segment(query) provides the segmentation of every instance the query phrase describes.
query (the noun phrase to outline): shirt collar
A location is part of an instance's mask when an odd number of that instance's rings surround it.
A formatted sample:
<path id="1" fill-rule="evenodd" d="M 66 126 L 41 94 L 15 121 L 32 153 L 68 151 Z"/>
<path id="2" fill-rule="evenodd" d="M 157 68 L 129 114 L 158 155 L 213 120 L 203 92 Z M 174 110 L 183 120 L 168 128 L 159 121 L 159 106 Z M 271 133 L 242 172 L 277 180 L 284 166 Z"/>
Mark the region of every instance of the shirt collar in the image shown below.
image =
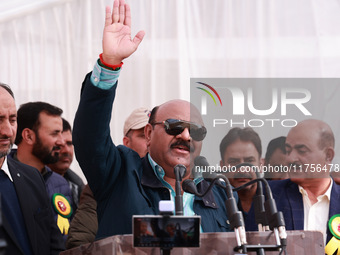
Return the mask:
<path id="1" fill-rule="evenodd" d="M 322 196 L 326 196 L 330 202 L 331 198 L 331 192 L 333 184 L 333 180 L 334 179 L 330 178 L 331 179 L 331 183 L 328 188 L 324 194 L 319 196 L 319 197 Z M 306 191 L 302 186 L 298 185 L 299 189 L 299 192 L 303 195 L 308 197 L 308 195 Z"/>
<path id="2" fill-rule="evenodd" d="M 160 181 L 164 179 L 165 173 L 165 172 L 162 167 L 157 164 L 151 157 L 150 154 L 146 154 L 148 155 L 148 160 L 155 174 Z"/>
<path id="3" fill-rule="evenodd" d="M 11 181 L 12 183 L 13 181 L 13 180 L 9 170 L 7 159 L 7 155 L 4 160 L 3 164 L 1 168 L 6 174 L 9 178 Z"/>
<path id="4" fill-rule="evenodd" d="M 168 183 L 164 181 L 164 178 L 165 172 L 162 167 L 157 164 L 152 158 L 149 153 L 148 153 L 146 157 L 142 160 L 148 161 L 153 171 L 149 171 L 143 172 L 142 181 L 141 179 L 142 184 L 150 187 L 157 188 L 165 187 L 169 189 L 171 195 L 173 196 L 175 193 L 172 188 Z M 203 200 L 203 201 L 205 205 L 206 206 L 214 208 L 218 208 L 218 206 L 214 198 L 213 192 L 212 190 L 202 198 L 197 196 L 192 195 L 196 201 L 197 200 Z M 202 176 L 199 176 L 194 179 L 194 183 L 197 185 L 199 191 L 204 191 L 208 188 L 209 184 Z"/>
<path id="5" fill-rule="evenodd" d="M 148 159 L 151 166 L 154 171 L 154 172 L 157 177 L 162 183 L 165 182 L 164 179 L 165 173 L 164 169 L 153 160 L 149 153 L 148 154 Z M 203 179 L 203 177 L 202 176 L 198 176 L 193 180 L 195 184 L 196 185 L 202 181 Z"/>
<path id="6" fill-rule="evenodd" d="M 150 154 L 148 154 L 148 159 L 151 166 L 154 172 L 154 173 L 158 179 L 165 187 L 169 189 L 170 192 L 173 197 L 175 196 L 175 192 L 169 183 L 164 180 L 165 173 L 164 169 L 160 166 L 151 158 Z"/>
<path id="7" fill-rule="evenodd" d="M 325 193 L 325 194 L 328 198 L 330 202 L 331 199 L 331 192 L 333 185 L 333 180 L 331 177 L 331 183 L 329 187 Z"/>

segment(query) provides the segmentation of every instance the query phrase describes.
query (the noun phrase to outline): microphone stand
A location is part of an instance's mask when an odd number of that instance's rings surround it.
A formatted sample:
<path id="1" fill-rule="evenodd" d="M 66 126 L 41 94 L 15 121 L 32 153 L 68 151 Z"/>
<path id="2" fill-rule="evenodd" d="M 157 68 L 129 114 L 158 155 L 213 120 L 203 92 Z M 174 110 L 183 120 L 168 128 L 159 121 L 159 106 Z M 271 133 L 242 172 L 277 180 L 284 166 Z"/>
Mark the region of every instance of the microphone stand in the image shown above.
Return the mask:
<path id="1" fill-rule="evenodd" d="M 256 221 L 260 225 L 265 224 L 264 226 L 268 225 L 267 220 L 269 218 L 269 228 L 274 232 L 276 240 L 277 245 L 247 245 L 248 251 L 256 251 L 258 255 L 264 254 L 264 250 L 272 251 L 281 250 L 280 255 L 282 252 L 286 252 L 287 238 L 284 219 L 282 212 L 277 211 L 276 204 L 271 191 L 268 183 L 266 179 L 262 178 L 257 178 L 237 188 L 233 189 L 233 191 L 237 191 L 242 189 L 256 182 L 259 184 L 260 188 L 257 192 L 258 200 L 256 201 L 257 205 L 256 205 L 254 200 L 254 210 L 256 206 L 256 208 L 260 214 L 258 217 L 255 214 Z M 262 192 L 262 182 L 265 184 L 267 200 L 264 203 L 264 209 L 263 206 L 263 193 L 261 196 L 260 192 Z"/>
<path id="2" fill-rule="evenodd" d="M 170 218 L 172 214 L 173 216 L 173 207 L 171 208 L 166 209 L 168 210 L 161 210 L 161 207 L 160 210 L 160 215 L 162 216 L 163 220 L 163 224 L 162 228 L 164 229 L 164 225 L 166 225 L 165 221 L 166 223 Z M 160 249 L 160 255 L 170 255 L 171 253 L 172 247 L 165 247 L 161 246 Z M 160 208 L 161 202 L 163 201 L 160 201 L 159 206 Z M 171 200 L 172 204 L 173 206 L 173 202 Z"/>
<path id="3" fill-rule="evenodd" d="M 175 185 L 175 194 L 176 192 L 175 199 L 175 214 L 178 215 L 183 215 L 183 198 L 181 190 L 181 183 L 182 179 L 185 175 L 186 171 L 186 167 L 184 165 L 180 164 L 179 164 L 174 167 L 174 172 L 176 180 Z"/>
<path id="4" fill-rule="evenodd" d="M 174 172 L 176 180 L 175 185 L 175 194 L 176 192 L 175 199 L 175 215 L 183 215 L 183 199 L 181 189 L 181 182 L 186 173 L 186 168 L 183 164 L 179 164 L 174 167 Z M 160 254 L 163 255 L 170 255 L 171 253 L 171 247 L 161 247 L 160 250 Z M 164 220 L 169 219 L 172 214 L 172 212 L 162 212 L 161 215 L 162 215 Z"/>

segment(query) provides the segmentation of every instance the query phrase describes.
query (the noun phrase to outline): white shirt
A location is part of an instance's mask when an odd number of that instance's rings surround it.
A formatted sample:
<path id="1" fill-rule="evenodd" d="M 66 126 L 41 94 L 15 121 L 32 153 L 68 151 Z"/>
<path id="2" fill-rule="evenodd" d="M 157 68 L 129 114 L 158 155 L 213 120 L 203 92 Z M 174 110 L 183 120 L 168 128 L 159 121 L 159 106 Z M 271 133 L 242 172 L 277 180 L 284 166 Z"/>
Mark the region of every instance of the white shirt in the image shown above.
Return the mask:
<path id="1" fill-rule="evenodd" d="M 6 156 L 2 166 L 1 165 L 1 170 L 2 170 L 8 175 L 9 179 L 13 182 L 12 176 L 11 175 L 9 171 L 7 160 L 7 156 Z"/>
<path id="2" fill-rule="evenodd" d="M 333 185 L 333 181 L 331 178 L 331 184 L 327 190 L 324 194 L 317 197 L 317 202 L 312 205 L 308 196 L 307 192 L 299 185 L 299 190 L 302 195 L 303 199 L 304 213 L 304 230 L 313 230 L 322 231 L 324 238 L 324 243 L 326 243 L 328 221 L 330 201 L 331 195 L 331 190 Z"/>

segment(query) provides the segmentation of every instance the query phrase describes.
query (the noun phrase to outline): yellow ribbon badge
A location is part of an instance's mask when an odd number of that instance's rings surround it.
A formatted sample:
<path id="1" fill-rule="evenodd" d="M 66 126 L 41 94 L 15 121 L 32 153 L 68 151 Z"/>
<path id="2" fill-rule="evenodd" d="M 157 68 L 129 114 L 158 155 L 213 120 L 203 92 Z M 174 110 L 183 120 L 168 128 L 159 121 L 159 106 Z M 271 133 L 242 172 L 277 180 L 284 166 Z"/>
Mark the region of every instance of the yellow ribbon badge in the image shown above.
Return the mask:
<path id="1" fill-rule="evenodd" d="M 325 248 L 325 254 L 328 255 L 333 255 L 337 250 L 337 255 L 340 255 L 340 214 L 338 214 L 331 217 L 328 223 L 328 226 L 333 236 L 329 242 L 327 244 Z"/>
<path id="2" fill-rule="evenodd" d="M 52 200 L 53 206 L 57 213 L 58 213 L 57 224 L 61 232 L 61 233 L 66 235 L 68 234 L 69 226 L 70 226 L 68 217 L 69 218 L 72 214 L 72 208 L 69 202 L 65 196 L 59 193 L 55 193 L 53 196 Z"/>

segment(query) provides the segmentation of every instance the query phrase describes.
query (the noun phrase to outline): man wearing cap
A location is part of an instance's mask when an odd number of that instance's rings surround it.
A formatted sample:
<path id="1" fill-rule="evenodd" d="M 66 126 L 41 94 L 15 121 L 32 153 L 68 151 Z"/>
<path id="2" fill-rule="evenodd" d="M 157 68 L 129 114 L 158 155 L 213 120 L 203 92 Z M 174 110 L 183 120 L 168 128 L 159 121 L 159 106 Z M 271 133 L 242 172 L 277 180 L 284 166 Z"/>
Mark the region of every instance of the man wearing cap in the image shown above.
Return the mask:
<path id="1" fill-rule="evenodd" d="M 66 248 L 69 249 L 94 241 L 98 228 L 96 207 L 97 209 L 97 203 L 89 186 L 90 185 L 86 185 L 81 195 L 79 205 L 70 226 L 68 238 L 66 244 Z M 144 107 L 141 107 L 136 109 L 129 115 L 125 121 L 123 131 L 124 135 L 123 140 L 123 144 L 127 147 L 137 152 L 141 158 L 145 156 L 147 152 L 146 142 L 144 132 L 144 128 L 148 122 L 151 111 Z"/>
<path id="2" fill-rule="evenodd" d="M 124 126 L 123 132 L 124 132 L 123 144 L 137 152 L 141 158 L 145 156 L 147 152 L 147 148 L 145 140 L 144 128 L 148 122 L 150 114 L 149 110 L 143 107 L 140 108 L 136 109 L 129 115 L 129 116 L 126 120 Z"/>

